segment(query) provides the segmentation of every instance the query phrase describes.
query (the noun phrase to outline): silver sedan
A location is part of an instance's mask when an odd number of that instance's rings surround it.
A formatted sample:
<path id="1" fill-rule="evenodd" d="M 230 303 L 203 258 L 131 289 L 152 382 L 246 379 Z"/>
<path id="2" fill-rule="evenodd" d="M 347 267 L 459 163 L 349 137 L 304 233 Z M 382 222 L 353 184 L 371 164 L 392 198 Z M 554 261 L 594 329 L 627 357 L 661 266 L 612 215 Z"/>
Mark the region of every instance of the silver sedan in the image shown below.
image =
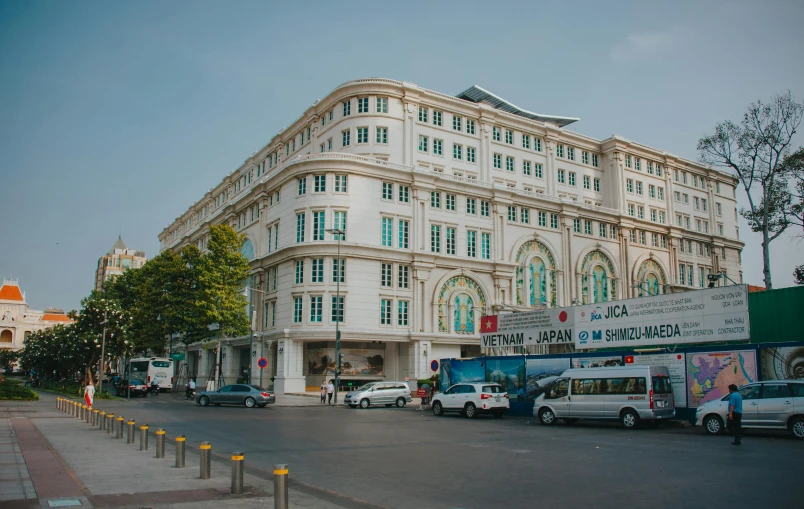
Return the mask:
<path id="1" fill-rule="evenodd" d="M 260 407 L 275 403 L 275 393 L 257 386 L 244 384 L 226 385 L 217 391 L 205 391 L 198 394 L 195 401 L 202 406 L 207 406 L 211 404 L 218 406 L 222 404 L 231 405 L 243 405 L 249 408 Z"/>

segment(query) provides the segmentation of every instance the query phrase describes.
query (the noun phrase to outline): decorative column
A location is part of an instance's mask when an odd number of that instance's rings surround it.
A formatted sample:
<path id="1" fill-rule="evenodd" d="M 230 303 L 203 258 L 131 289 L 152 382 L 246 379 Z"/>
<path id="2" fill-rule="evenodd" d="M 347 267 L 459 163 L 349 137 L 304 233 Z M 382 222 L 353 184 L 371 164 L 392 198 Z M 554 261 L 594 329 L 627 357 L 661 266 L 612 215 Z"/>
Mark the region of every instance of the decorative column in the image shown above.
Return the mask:
<path id="1" fill-rule="evenodd" d="M 285 329 L 283 338 L 278 341 L 277 360 L 276 359 L 277 373 L 274 384 L 277 395 L 296 392 L 304 393 L 306 389 L 305 378 L 303 374 L 304 358 L 304 345 L 303 341 L 295 340 L 291 338 L 289 329 Z"/>

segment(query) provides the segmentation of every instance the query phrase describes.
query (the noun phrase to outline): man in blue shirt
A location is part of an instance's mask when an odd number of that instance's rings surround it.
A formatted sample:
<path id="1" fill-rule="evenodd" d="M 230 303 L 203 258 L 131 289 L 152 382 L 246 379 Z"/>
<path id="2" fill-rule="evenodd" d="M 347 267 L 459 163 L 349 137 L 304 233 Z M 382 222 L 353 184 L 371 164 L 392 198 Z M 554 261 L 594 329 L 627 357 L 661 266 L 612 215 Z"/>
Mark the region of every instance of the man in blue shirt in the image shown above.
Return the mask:
<path id="1" fill-rule="evenodd" d="M 738 387 L 734 384 L 729 385 L 729 386 L 730 397 L 729 395 L 728 408 L 729 412 L 728 417 L 729 423 L 734 435 L 734 440 L 731 445 L 741 445 L 742 429 L 741 430 L 742 407 L 742 397 L 738 391 Z"/>

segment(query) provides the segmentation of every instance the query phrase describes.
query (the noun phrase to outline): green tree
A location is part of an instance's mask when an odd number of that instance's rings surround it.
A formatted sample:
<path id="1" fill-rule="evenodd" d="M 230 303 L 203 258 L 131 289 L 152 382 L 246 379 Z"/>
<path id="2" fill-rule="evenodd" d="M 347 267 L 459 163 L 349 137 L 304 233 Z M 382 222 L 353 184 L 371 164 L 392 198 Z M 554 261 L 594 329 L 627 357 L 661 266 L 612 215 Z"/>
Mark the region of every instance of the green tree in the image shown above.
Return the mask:
<path id="1" fill-rule="evenodd" d="M 0 351 L 0 369 L 4 370 L 6 373 L 10 373 L 12 369 L 13 365 L 20 357 L 20 352 L 11 350 L 5 349 Z"/>
<path id="2" fill-rule="evenodd" d="M 716 125 L 714 134 L 701 138 L 698 143 L 698 150 L 702 161 L 713 166 L 724 168 L 732 172 L 744 187 L 749 206 L 741 211 L 753 230 L 762 234 L 762 245 L 764 282 L 767 289 L 773 289 L 770 262 L 770 243 L 781 235 L 791 224 L 791 212 L 792 200 L 789 194 L 788 184 L 790 176 L 789 170 L 784 163 L 791 151 L 793 138 L 802 120 L 803 107 L 788 93 L 774 97 L 767 105 L 759 101 L 750 104 L 739 125 L 729 120 Z"/>
<path id="3" fill-rule="evenodd" d="M 229 225 L 216 225 L 209 228 L 210 236 L 206 251 L 197 260 L 199 268 L 198 273 L 197 300 L 200 322 L 208 326 L 217 322 L 219 336 L 232 337 L 246 334 L 249 329 L 249 320 L 246 312 L 247 300 L 242 292 L 244 283 L 249 276 L 249 262 L 240 252 L 246 236 L 236 233 Z"/>

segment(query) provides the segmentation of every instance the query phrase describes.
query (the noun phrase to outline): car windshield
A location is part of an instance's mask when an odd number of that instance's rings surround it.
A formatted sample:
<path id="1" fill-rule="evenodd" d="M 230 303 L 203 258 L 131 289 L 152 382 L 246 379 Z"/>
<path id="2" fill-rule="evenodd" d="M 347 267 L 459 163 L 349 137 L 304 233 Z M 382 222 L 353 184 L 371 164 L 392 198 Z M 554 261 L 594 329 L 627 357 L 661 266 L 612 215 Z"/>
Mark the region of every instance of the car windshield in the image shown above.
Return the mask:
<path id="1" fill-rule="evenodd" d="M 145 385 L 145 382 L 141 380 L 133 379 L 135 380 L 131 380 L 130 385 Z"/>
<path id="2" fill-rule="evenodd" d="M 165 368 L 170 367 L 170 362 L 166 361 L 152 361 L 151 364 L 154 367 L 161 368 Z"/>
<path id="3" fill-rule="evenodd" d="M 376 383 L 368 383 L 370 384 L 366 384 L 357 388 L 356 391 L 365 391 L 370 389 L 376 386 Z"/>
<path id="4" fill-rule="evenodd" d="M 653 390 L 654 394 L 671 394 L 672 390 L 671 381 L 669 377 L 665 376 L 653 376 L 652 379 Z"/>
<path id="5" fill-rule="evenodd" d="M 483 386 L 482 391 L 484 393 L 486 393 L 501 394 L 505 392 L 501 386 L 495 385 L 490 385 L 488 386 Z"/>

